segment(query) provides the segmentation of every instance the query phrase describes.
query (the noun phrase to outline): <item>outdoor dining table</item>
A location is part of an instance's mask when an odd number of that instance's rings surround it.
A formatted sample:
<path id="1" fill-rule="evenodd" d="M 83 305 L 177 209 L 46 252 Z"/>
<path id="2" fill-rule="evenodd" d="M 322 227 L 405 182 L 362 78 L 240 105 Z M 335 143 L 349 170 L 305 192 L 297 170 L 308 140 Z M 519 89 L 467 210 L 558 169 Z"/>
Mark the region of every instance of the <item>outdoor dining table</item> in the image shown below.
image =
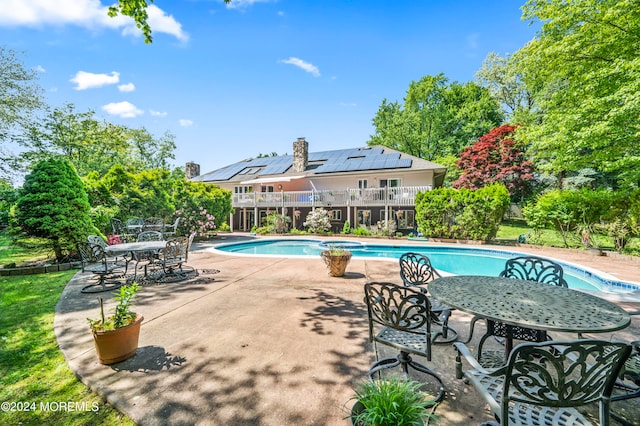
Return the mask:
<path id="1" fill-rule="evenodd" d="M 154 252 L 158 251 L 166 247 L 167 241 L 161 240 L 156 240 L 152 241 L 143 241 L 110 245 L 105 248 L 105 252 L 110 255 L 121 255 L 129 253 L 132 255 L 127 262 L 127 266 L 125 270 L 128 269 L 128 263 L 135 257 L 136 253 L 153 251 Z"/>
<path id="2" fill-rule="evenodd" d="M 599 333 L 615 331 L 627 327 L 631 320 L 629 314 L 618 305 L 588 293 L 554 285 L 544 284 L 523 280 L 503 277 L 458 275 L 439 278 L 428 283 L 428 292 L 436 299 L 456 309 L 485 318 L 511 325 L 549 331 L 583 333 Z M 513 343 L 511 339 L 507 339 L 505 346 L 506 354 L 510 353 Z"/>

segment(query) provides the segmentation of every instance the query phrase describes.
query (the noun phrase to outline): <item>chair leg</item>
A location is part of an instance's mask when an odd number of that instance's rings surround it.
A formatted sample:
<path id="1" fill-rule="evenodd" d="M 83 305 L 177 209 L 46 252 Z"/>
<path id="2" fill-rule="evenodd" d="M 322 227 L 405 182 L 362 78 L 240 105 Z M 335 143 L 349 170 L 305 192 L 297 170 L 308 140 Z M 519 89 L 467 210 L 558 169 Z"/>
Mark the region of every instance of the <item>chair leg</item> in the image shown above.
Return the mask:
<path id="1" fill-rule="evenodd" d="M 94 283 L 85 286 L 81 289 L 81 293 L 97 293 L 115 290 L 121 287 L 125 283 L 115 280 L 107 280 L 105 274 L 99 274 L 99 279 Z"/>
<path id="2" fill-rule="evenodd" d="M 408 367 L 410 366 L 414 369 L 428 375 L 432 376 L 438 382 L 438 391 L 434 402 L 438 402 L 442 400 L 444 396 L 444 386 L 440 377 L 431 369 L 413 360 L 409 353 L 402 351 L 394 358 L 385 358 L 374 363 L 369 370 L 369 377 L 372 381 L 375 373 L 381 370 L 401 366 L 406 380 L 408 377 Z"/>
<path id="3" fill-rule="evenodd" d="M 441 330 L 434 333 L 431 339 L 433 344 L 447 344 L 452 343 L 458 339 L 459 335 L 457 331 L 453 328 L 448 326 L 448 319 L 441 320 L 437 313 L 432 311 L 432 318 L 434 323 L 438 324 L 441 328 Z M 443 339 L 439 339 L 440 336 Z"/>

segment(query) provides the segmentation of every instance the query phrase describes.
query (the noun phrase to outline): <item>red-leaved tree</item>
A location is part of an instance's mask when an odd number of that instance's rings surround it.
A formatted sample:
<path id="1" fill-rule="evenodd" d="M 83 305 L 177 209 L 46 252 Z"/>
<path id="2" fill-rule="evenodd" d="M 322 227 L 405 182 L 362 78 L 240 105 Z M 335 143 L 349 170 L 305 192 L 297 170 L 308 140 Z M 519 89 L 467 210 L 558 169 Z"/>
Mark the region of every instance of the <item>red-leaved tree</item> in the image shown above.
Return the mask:
<path id="1" fill-rule="evenodd" d="M 533 163 L 525 159 L 523 152 L 516 147 L 516 143 L 511 137 L 516 127 L 511 125 L 503 125 L 493 129 L 485 135 L 480 137 L 477 142 L 465 149 L 461 154 L 456 166 L 461 172 L 461 176 L 451 184 L 455 188 L 463 188 L 476 189 L 495 182 L 500 182 L 507 187 L 512 200 L 520 200 L 530 194 L 533 185 L 534 175 Z"/>

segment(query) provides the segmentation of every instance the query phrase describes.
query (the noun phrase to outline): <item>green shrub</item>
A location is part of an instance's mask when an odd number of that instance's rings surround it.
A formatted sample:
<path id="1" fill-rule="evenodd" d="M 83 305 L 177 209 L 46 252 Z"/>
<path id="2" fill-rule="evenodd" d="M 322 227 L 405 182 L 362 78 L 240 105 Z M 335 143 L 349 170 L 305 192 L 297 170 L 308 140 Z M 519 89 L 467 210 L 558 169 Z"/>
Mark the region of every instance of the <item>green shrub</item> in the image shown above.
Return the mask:
<path id="1" fill-rule="evenodd" d="M 351 230 L 354 235 L 361 236 L 371 236 L 371 232 L 365 227 L 364 226 L 361 226 L 359 227 Z"/>
<path id="2" fill-rule="evenodd" d="M 495 237 L 500 224 L 509 206 L 509 193 L 504 185 L 496 183 L 477 190 L 442 188 L 417 194 L 416 200 L 416 220 L 419 232 L 426 237 L 432 237 L 478 240 L 488 240 Z"/>
<path id="3" fill-rule="evenodd" d="M 345 221 L 343 225 L 342 234 L 347 234 L 351 233 L 351 229 L 349 221 Z"/>
<path id="4" fill-rule="evenodd" d="M 25 177 L 25 181 L 17 201 L 16 212 L 16 222 L 22 232 L 27 235 L 47 239 L 51 244 L 57 260 L 62 261 L 65 256 L 65 251 L 75 250 L 75 242 L 86 240 L 88 235 L 99 233 L 92 223 L 89 214 L 90 208 L 87 195 L 83 184 L 72 165 L 64 160 L 50 159 L 39 162 L 34 168 L 32 172 Z"/>

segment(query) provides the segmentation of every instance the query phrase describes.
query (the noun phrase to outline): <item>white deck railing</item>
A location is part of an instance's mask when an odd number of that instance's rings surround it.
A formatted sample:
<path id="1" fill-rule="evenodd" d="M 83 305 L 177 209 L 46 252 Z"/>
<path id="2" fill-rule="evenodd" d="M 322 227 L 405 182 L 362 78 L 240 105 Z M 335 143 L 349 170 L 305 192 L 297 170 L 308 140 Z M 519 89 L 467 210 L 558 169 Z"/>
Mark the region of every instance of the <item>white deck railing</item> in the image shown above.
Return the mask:
<path id="1" fill-rule="evenodd" d="M 272 208 L 285 207 L 321 207 L 370 206 L 414 206 L 417 193 L 431 190 L 432 186 L 415 186 L 411 187 L 394 187 L 357 189 L 305 191 L 258 192 L 237 194 L 233 194 L 232 203 L 233 208 L 266 207 Z"/>

